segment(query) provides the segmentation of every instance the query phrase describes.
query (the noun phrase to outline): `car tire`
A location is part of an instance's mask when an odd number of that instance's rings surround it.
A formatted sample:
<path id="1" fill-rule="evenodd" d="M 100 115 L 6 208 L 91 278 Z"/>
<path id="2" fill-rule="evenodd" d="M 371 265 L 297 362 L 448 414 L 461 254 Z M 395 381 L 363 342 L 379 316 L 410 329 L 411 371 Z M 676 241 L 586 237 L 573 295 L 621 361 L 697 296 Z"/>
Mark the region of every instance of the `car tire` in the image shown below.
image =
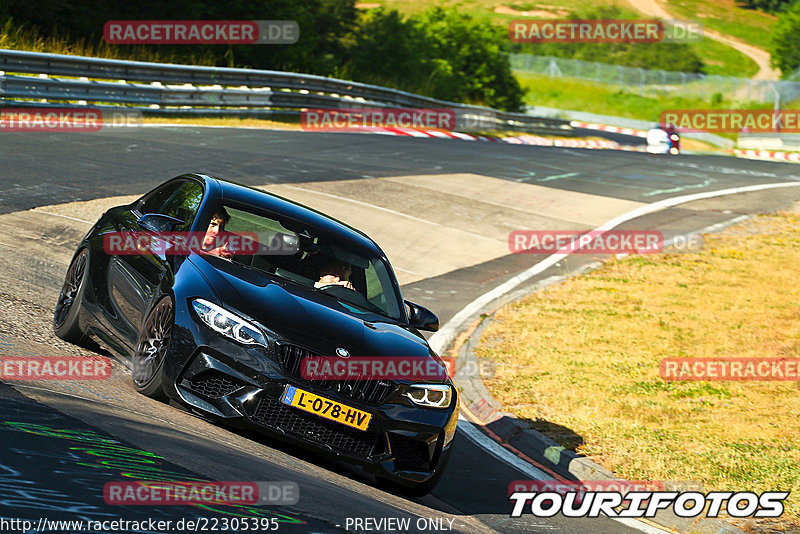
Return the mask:
<path id="1" fill-rule="evenodd" d="M 65 341 L 79 345 L 84 344 L 87 335 L 81 330 L 79 323 L 79 316 L 89 270 L 89 252 L 87 248 L 82 248 L 74 258 L 67 271 L 64 282 L 55 307 L 53 319 L 53 330 L 58 337 Z"/>
<path id="2" fill-rule="evenodd" d="M 377 477 L 379 487 L 381 487 L 404 496 L 413 497 L 422 497 L 430 493 L 437 485 L 445 472 L 451 456 L 455 442 L 455 436 L 448 449 L 444 454 L 446 454 L 433 476 L 424 482 L 415 485 L 411 487 L 402 485 L 387 479 L 381 477 Z"/>
<path id="3" fill-rule="evenodd" d="M 132 360 L 132 376 L 134 386 L 138 392 L 150 398 L 164 402 L 168 400 L 163 388 L 165 358 L 171 337 L 171 333 L 174 322 L 174 306 L 170 297 L 165 297 L 158 302 L 149 313 L 143 325 Z"/>

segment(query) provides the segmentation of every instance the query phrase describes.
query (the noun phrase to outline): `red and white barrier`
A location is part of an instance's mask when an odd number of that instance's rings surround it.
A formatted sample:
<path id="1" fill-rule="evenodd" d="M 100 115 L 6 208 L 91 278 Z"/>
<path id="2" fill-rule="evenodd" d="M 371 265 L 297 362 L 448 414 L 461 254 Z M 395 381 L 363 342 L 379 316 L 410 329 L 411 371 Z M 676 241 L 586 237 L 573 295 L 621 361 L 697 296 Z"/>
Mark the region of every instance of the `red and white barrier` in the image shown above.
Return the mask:
<path id="1" fill-rule="evenodd" d="M 788 161 L 798 163 L 800 163 L 800 153 L 796 152 L 789 152 L 753 149 L 733 149 L 733 153 L 738 157 L 758 159 L 764 159 L 780 161 Z"/>
<path id="2" fill-rule="evenodd" d="M 367 133 L 377 133 L 387 135 L 452 139 L 475 141 L 502 142 L 510 144 L 516 144 L 578 148 L 615 149 L 623 149 L 640 150 L 640 147 L 627 147 L 610 140 L 559 139 L 552 139 L 534 135 L 523 135 L 500 138 L 487 136 L 476 136 L 469 134 L 457 132 L 408 128 L 370 128 Z M 365 131 L 363 129 L 351 131 Z"/>
<path id="3" fill-rule="evenodd" d="M 643 130 L 639 130 L 635 129 L 618 127 L 578 121 L 571 121 L 571 125 L 572 127 L 596 130 L 641 137 L 647 137 L 647 132 Z"/>

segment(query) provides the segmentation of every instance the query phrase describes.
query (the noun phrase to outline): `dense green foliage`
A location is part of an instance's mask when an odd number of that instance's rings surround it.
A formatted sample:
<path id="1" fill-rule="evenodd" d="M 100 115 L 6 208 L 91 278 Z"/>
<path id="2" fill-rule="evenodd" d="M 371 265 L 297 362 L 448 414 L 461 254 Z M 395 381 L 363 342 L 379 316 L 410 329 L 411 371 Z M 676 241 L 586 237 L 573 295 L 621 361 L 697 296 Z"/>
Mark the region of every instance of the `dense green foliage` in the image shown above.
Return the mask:
<path id="1" fill-rule="evenodd" d="M 365 13 L 355 8 L 355 0 L 229 0 L 225 2 L 189 0 L 172 0 L 168 3 L 130 2 L 98 2 L 91 0 L 0 0 L 0 28 L 10 20 L 14 27 L 25 25 L 44 37 L 58 34 L 89 42 L 101 42 L 103 26 L 108 20 L 296 20 L 300 27 L 300 41 L 291 45 L 116 45 L 131 58 L 152 55 L 153 49 L 177 61 L 190 62 L 202 58 L 203 62 L 217 65 L 271 69 L 344 77 L 358 81 L 377 83 L 443 99 L 481 104 L 517 111 L 521 106 L 524 93 L 511 72 L 507 56 L 511 44 L 505 30 L 450 9 L 433 8 L 406 19 L 395 11 L 378 10 Z"/>
<path id="2" fill-rule="evenodd" d="M 741 3 L 745 7 L 773 13 L 782 11 L 796 0 L 742 0 Z"/>
<path id="3" fill-rule="evenodd" d="M 523 93 L 511 71 L 504 48 L 510 46 L 506 31 L 487 22 L 478 22 L 454 10 L 438 8 L 432 8 L 420 15 L 404 20 L 394 11 L 377 10 L 367 15 L 357 37 L 350 65 L 354 75 L 372 82 L 396 87 L 409 86 L 424 94 L 430 94 L 448 100 L 456 99 L 471 103 L 483 103 L 503 109 L 517 109 L 522 101 Z"/>
<path id="4" fill-rule="evenodd" d="M 641 68 L 689 72 L 703 72 L 704 64 L 692 47 L 683 43 L 527 43 L 515 45 L 516 52 L 571 58 Z M 613 5 L 596 8 L 585 12 L 573 12 L 563 18 L 588 20 L 599 19 L 641 19 Z"/>
<path id="5" fill-rule="evenodd" d="M 771 62 L 773 66 L 779 68 L 785 76 L 790 74 L 795 70 L 800 68 L 800 1 L 791 6 L 784 12 L 779 15 L 778 24 L 774 33 L 771 49 Z"/>

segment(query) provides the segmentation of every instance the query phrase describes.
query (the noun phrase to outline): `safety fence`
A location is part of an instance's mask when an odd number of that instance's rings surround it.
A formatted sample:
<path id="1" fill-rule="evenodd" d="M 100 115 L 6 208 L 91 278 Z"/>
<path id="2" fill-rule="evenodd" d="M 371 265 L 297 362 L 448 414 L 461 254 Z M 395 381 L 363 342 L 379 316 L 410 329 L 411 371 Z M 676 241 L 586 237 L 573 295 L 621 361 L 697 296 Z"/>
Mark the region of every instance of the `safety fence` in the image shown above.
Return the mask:
<path id="1" fill-rule="evenodd" d="M 508 130 L 536 133 L 570 135 L 572 131 L 569 121 L 501 111 L 486 107 L 468 105 L 440 100 L 390 88 L 327 77 L 278 71 L 168 64 L 85 57 L 0 49 L 0 106 L 109 106 L 135 108 L 146 114 L 201 115 L 233 115 L 254 117 L 296 116 L 304 109 L 425 108 L 446 108 L 455 112 L 457 128 L 464 131 Z"/>

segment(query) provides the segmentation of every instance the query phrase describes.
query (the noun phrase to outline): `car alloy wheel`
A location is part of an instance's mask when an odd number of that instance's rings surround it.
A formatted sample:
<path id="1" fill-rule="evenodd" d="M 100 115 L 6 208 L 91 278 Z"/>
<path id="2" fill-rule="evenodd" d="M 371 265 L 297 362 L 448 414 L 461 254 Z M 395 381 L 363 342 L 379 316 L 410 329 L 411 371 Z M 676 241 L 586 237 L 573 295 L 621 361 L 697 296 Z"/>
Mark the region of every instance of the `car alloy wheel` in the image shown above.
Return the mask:
<path id="1" fill-rule="evenodd" d="M 54 327 L 57 329 L 62 327 L 65 323 L 69 313 L 78 295 L 86 271 L 88 252 L 85 248 L 69 267 L 66 277 L 57 302 L 54 314 Z"/>
<path id="2" fill-rule="evenodd" d="M 133 357 L 133 379 L 136 386 L 140 391 L 148 387 L 160 371 L 169 342 L 173 323 L 172 310 L 172 301 L 168 298 L 163 298 L 151 312 L 146 320 L 137 349 Z"/>

